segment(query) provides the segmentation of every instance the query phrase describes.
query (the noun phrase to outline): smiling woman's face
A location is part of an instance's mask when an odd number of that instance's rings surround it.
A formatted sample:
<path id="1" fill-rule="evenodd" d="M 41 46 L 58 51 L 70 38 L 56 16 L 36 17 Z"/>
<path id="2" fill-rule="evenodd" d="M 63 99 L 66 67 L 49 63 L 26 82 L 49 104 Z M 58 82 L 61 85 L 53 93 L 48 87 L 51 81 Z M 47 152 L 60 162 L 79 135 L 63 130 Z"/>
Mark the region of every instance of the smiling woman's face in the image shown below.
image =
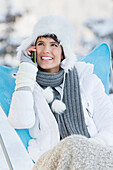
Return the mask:
<path id="1" fill-rule="evenodd" d="M 62 59 L 63 59 L 62 52 L 62 47 L 53 39 L 49 37 L 42 37 L 38 38 L 38 39 L 36 43 L 37 59 L 38 64 L 42 69 L 44 71 L 50 73 L 57 73 L 60 69 L 61 58 Z"/>

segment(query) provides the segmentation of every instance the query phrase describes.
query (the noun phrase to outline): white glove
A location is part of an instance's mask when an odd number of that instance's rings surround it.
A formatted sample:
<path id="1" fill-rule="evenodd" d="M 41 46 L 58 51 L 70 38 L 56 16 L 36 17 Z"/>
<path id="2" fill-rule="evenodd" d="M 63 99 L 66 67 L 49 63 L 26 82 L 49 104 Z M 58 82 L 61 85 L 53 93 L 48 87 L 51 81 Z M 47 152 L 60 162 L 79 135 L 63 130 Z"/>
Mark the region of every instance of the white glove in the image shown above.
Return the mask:
<path id="1" fill-rule="evenodd" d="M 25 50 L 23 52 L 22 50 L 20 61 L 20 63 L 25 62 L 31 63 L 33 65 L 37 67 L 38 63 L 37 65 L 37 61 L 36 63 L 33 62 L 31 56 L 29 56 Z"/>
<path id="2" fill-rule="evenodd" d="M 36 74 L 38 70 L 38 68 L 32 64 L 28 62 L 22 62 L 20 65 L 19 69 L 17 73 L 16 84 L 15 90 L 18 90 L 20 88 L 27 87 L 31 89 L 31 91 L 33 91 L 36 78 Z"/>

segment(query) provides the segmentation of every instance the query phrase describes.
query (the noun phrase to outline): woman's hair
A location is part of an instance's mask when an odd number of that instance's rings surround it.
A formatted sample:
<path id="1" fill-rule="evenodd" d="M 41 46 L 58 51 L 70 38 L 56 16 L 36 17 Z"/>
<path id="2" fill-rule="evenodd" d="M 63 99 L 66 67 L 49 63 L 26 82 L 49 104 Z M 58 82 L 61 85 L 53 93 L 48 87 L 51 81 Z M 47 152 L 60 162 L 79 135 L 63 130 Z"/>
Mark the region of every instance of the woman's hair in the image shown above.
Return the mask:
<path id="1" fill-rule="evenodd" d="M 47 38 L 51 38 L 59 44 L 60 44 L 60 40 L 58 40 L 57 36 L 54 34 L 46 34 L 44 35 L 38 36 L 36 40 L 35 45 L 36 47 L 37 40 L 42 37 Z M 61 46 L 62 47 L 62 51 L 63 59 L 65 59 L 64 50 L 63 52 L 63 47 Z"/>
<path id="2" fill-rule="evenodd" d="M 55 34 L 47 34 L 39 36 L 38 36 L 36 40 L 35 45 L 36 45 L 38 39 L 42 37 L 47 38 L 48 37 L 54 39 L 59 45 L 60 43 L 60 42 Z"/>

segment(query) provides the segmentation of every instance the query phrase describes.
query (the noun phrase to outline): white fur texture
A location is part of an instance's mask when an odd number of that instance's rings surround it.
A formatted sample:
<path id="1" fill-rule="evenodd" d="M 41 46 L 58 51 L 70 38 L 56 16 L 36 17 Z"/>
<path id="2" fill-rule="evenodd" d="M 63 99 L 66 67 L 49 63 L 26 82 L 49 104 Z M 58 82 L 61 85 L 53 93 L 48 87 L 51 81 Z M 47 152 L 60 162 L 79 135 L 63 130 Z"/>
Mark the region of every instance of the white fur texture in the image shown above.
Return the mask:
<path id="1" fill-rule="evenodd" d="M 54 102 L 52 104 L 52 110 L 57 113 L 60 114 L 61 114 L 66 110 L 66 106 L 65 105 L 62 101 L 58 100 L 54 100 Z"/>
<path id="2" fill-rule="evenodd" d="M 72 68 L 74 62 L 72 61 L 76 59 L 76 57 L 72 49 L 73 49 L 75 39 L 74 36 L 74 28 L 68 22 L 65 18 L 61 16 L 50 15 L 48 16 L 42 17 L 37 23 L 35 26 L 33 30 L 33 34 L 29 38 L 25 39 L 22 43 L 18 48 L 17 51 L 18 51 L 17 55 L 20 59 L 21 53 L 22 51 L 27 49 L 31 44 L 35 44 L 37 37 L 42 36 L 40 35 L 51 34 L 55 34 L 57 37 L 59 41 L 60 39 L 60 43 L 62 46 L 64 51 L 65 57 L 67 60 L 65 68 L 66 71 L 71 68 Z"/>
<path id="3" fill-rule="evenodd" d="M 47 87 L 47 88 L 43 90 L 43 94 L 47 102 L 47 103 L 51 103 L 52 102 L 54 97 L 52 88 L 51 87 Z"/>

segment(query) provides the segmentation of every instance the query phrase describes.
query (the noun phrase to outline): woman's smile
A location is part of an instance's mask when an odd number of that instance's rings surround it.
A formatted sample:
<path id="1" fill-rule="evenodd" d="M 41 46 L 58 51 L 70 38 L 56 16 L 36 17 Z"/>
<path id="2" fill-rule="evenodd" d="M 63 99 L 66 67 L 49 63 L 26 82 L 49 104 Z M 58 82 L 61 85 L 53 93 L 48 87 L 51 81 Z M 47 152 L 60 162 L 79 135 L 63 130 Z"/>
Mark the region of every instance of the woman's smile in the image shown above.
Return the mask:
<path id="1" fill-rule="evenodd" d="M 56 73 L 60 70 L 60 67 L 61 59 L 63 59 L 62 52 L 62 47 L 53 39 L 49 37 L 42 37 L 38 38 L 38 39 L 36 43 L 37 59 L 38 64 L 45 72 Z"/>
<path id="2" fill-rule="evenodd" d="M 53 60 L 53 57 L 49 56 L 41 56 L 41 59 L 46 61 L 51 60 Z"/>

